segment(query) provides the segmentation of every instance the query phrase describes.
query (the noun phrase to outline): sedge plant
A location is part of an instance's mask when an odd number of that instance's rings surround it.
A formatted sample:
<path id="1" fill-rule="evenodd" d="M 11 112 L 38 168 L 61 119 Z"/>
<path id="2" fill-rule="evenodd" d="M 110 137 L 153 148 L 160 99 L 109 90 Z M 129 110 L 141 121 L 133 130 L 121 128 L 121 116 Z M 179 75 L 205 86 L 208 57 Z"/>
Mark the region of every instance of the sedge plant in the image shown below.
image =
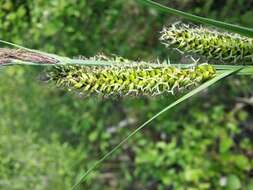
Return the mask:
<path id="1" fill-rule="evenodd" d="M 206 18 L 201 17 L 170 8 L 150 0 L 138 0 L 140 3 L 163 12 L 180 16 L 193 22 L 202 24 L 202 26 L 192 26 L 184 24 L 174 24 L 165 28 L 161 33 L 161 41 L 169 48 L 174 48 L 183 53 L 196 55 L 205 58 L 205 62 L 199 61 L 193 61 L 186 64 L 178 63 L 179 64 L 157 63 L 138 61 L 133 61 L 117 56 L 111 56 L 99 55 L 89 58 L 85 58 L 73 59 L 26 48 L 0 39 L 0 43 L 10 45 L 14 48 L 0 48 L 0 66 L 23 65 L 39 65 L 48 66 L 48 80 L 60 87 L 75 91 L 84 96 L 89 96 L 93 95 L 107 97 L 107 98 L 123 96 L 154 96 L 170 94 L 180 97 L 176 101 L 172 103 L 138 127 L 110 151 L 101 158 L 82 175 L 72 187 L 74 189 L 85 180 L 88 175 L 128 141 L 133 136 L 162 114 L 171 109 L 207 88 L 231 75 L 253 75 L 253 29 Z M 211 29 L 203 26 L 209 25 L 220 30 Z"/>

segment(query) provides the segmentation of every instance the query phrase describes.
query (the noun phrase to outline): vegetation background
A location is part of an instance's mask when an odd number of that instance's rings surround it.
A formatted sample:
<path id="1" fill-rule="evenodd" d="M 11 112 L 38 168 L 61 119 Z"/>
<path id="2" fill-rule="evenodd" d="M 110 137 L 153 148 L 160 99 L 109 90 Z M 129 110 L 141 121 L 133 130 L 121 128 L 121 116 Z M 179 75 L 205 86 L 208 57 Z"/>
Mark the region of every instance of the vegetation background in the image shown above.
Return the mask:
<path id="1" fill-rule="evenodd" d="M 170 103 L 172 97 L 101 100 L 94 97 L 84 98 L 41 82 L 39 78 L 42 68 L 16 67 L 0 68 L 0 189 L 7 190 L 55 190 L 70 189 L 82 172 L 119 142 L 133 129 Z M 127 145 L 108 160 L 81 185 L 79 189 L 104 190 L 185 190 L 253 190 L 253 123 L 252 78 L 236 77 L 227 80 L 209 91 L 165 114 L 158 119 L 133 138 Z M 163 26 L 178 21 L 178 19 L 141 6 L 134 0 L 23 0 L 0 0 L 0 38 L 25 46 L 72 57 L 80 55 L 90 56 L 100 52 L 111 53 L 134 59 L 154 60 L 157 56 L 162 59 L 169 57 L 175 62 L 180 59 L 176 52 L 167 50 L 159 42 L 159 32 Z M 159 2 L 189 12 L 246 26 L 253 27 L 253 0 L 160 0 Z"/>

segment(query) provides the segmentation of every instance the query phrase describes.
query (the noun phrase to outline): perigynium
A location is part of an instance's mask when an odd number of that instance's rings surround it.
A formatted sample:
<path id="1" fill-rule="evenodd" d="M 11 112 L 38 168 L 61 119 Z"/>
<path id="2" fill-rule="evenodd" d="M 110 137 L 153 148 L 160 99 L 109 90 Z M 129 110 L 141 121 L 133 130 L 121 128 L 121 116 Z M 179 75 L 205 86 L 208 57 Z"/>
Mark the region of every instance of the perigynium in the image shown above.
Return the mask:
<path id="1" fill-rule="evenodd" d="M 184 24 L 180 23 L 176 23 L 169 27 L 163 29 L 161 39 L 164 44 L 168 47 L 171 46 L 179 50 L 184 52 L 197 54 L 202 55 L 210 59 L 214 59 L 229 63 L 230 62 L 236 63 L 253 64 L 253 39 L 251 38 L 242 36 L 238 34 L 234 34 L 226 32 L 220 32 L 212 29 L 200 27 L 198 26 L 194 27 Z"/>
<path id="2" fill-rule="evenodd" d="M 216 75 L 216 70 L 211 65 L 205 64 L 186 69 L 178 68 L 174 66 L 159 64 L 151 64 L 143 62 L 131 65 L 129 60 L 126 60 L 122 58 L 114 58 L 114 60 L 123 60 L 128 63 L 127 65 L 118 63 L 118 64 L 103 66 L 81 66 L 59 65 L 55 66 L 49 73 L 51 80 L 55 81 L 58 86 L 72 90 L 76 90 L 86 96 L 94 94 L 104 96 L 154 96 L 164 94 L 173 94 L 190 88 L 200 84 L 212 78 Z M 91 59 L 102 59 L 95 57 Z M 108 59 L 105 56 L 104 59 Z"/>

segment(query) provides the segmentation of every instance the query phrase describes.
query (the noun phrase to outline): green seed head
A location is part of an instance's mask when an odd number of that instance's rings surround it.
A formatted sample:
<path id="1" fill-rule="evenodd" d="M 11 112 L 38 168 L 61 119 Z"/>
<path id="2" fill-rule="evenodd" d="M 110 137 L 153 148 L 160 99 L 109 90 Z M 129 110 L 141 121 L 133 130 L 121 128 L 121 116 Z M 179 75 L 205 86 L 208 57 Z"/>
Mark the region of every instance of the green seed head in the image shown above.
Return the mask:
<path id="1" fill-rule="evenodd" d="M 215 76 L 216 71 L 211 65 L 205 64 L 197 66 L 193 68 L 186 69 L 182 69 L 167 65 L 163 65 L 157 64 L 157 66 L 146 63 L 147 64 L 141 63 L 138 65 L 125 65 L 117 64 L 109 66 L 69 66 L 65 65 L 57 66 L 49 73 L 51 80 L 55 81 L 58 86 L 65 87 L 69 89 L 74 89 L 87 96 L 94 94 L 105 96 L 152 96 L 164 94 L 173 94 L 197 85 Z"/>
<path id="2" fill-rule="evenodd" d="M 202 55 L 210 59 L 215 59 L 237 63 L 242 63 L 253 64 L 253 39 L 251 38 L 241 36 L 237 34 L 232 34 L 225 32 L 224 33 L 217 31 L 205 28 L 199 27 L 191 27 L 187 25 L 183 24 L 175 24 L 170 27 L 163 29 L 161 39 L 166 46 L 171 46 L 176 48 L 181 51 L 189 53 L 194 53 Z"/>

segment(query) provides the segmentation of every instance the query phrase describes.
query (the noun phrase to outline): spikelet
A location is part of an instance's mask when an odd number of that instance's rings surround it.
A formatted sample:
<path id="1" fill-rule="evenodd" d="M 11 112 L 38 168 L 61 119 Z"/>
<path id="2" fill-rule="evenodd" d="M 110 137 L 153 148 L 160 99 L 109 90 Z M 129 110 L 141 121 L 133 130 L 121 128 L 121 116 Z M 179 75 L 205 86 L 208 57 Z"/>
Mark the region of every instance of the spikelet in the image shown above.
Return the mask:
<path id="1" fill-rule="evenodd" d="M 142 62 L 137 65 L 136 64 L 130 65 L 132 64 L 125 65 L 120 63 L 109 66 L 73 66 L 65 65 L 57 66 L 49 73 L 51 80 L 55 81 L 58 86 L 72 90 L 74 89 L 83 94 L 89 96 L 94 94 L 104 96 L 154 96 L 164 94 L 173 94 L 200 84 L 214 77 L 216 73 L 215 69 L 211 65 L 205 64 L 188 69 L 182 69 L 167 65 L 156 64 L 157 66 Z M 130 61 L 122 58 L 115 58 L 121 60 L 123 59 L 126 63 Z M 94 57 L 93 59 L 101 59 L 101 57 Z"/>
<path id="2" fill-rule="evenodd" d="M 174 47 L 181 51 L 189 53 L 193 53 L 205 56 L 206 58 L 219 60 L 224 62 L 228 62 L 249 64 L 253 64 L 253 39 L 251 38 L 241 36 L 237 34 L 233 34 L 225 32 L 221 32 L 201 27 L 191 27 L 185 24 L 178 23 L 174 24 L 168 28 L 164 28 L 162 32 L 161 40 L 167 47 L 170 46 Z"/>

